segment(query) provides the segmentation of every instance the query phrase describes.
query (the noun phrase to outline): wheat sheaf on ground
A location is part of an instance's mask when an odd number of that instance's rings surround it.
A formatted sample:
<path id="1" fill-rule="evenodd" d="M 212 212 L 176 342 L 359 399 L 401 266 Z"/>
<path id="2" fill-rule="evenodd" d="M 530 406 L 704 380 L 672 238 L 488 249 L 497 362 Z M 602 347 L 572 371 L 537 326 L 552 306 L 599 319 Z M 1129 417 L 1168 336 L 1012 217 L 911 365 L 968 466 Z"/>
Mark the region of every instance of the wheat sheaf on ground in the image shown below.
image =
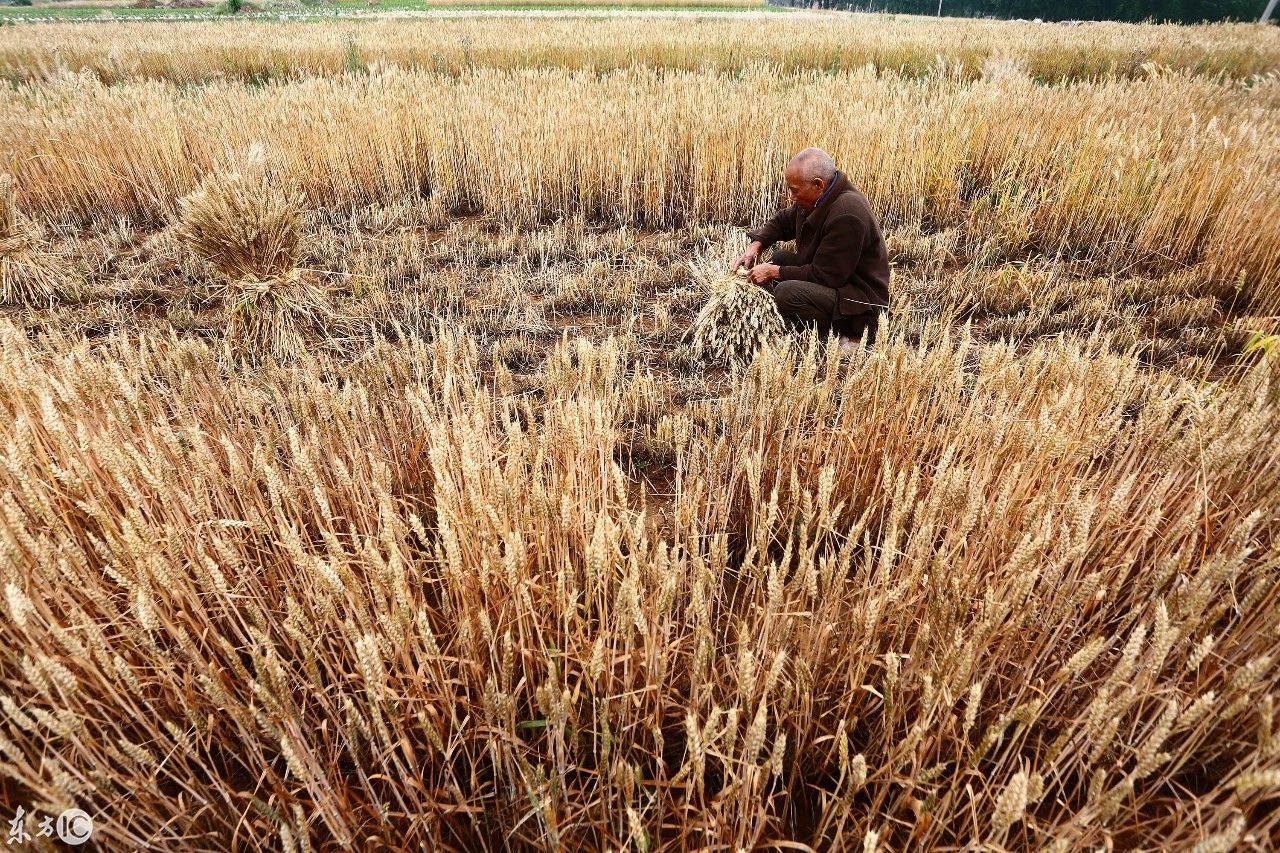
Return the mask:
<path id="1" fill-rule="evenodd" d="M 72 278 L 63 271 L 60 259 L 50 250 L 38 225 L 20 214 L 16 200 L 16 181 L 12 175 L 0 173 L 0 305 L 33 306 L 52 305 L 73 294 Z"/>
<path id="2" fill-rule="evenodd" d="M 298 268 L 304 207 L 300 195 L 271 179 L 261 149 L 253 148 L 245 155 L 236 169 L 221 168 L 205 178 L 193 192 L 180 200 L 175 233 L 201 258 L 211 263 L 224 280 L 228 305 L 226 339 L 231 353 L 254 360 L 270 357 L 286 360 L 295 359 L 307 353 L 307 338 L 324 336 L 334 315 L 324 285 L 312 271 Z"/>
<path id="3" fill-rule="evenodd" d="M 770 291 L 749 281 L 743 271 L 728 272 L 732 242 L 727 240 L 719 252 L 705 256 L 690 265 L 691 272 L 706 300 L 696 316 L 686 336 L 696 356 L 702 359 L 741 367 L 750 363 L 760 348 L 780 340 L 788 332 L 788 326 L 778 309 Z"/>

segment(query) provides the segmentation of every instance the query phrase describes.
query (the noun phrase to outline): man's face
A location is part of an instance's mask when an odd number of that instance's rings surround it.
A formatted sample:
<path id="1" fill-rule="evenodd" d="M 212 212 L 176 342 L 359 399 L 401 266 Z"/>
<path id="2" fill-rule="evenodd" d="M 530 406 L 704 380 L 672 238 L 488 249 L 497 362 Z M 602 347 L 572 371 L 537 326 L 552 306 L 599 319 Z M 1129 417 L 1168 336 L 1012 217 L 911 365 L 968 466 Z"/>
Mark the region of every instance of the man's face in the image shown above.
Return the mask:
<path id="1" fill-rule="evenodd" d="M 807 211 L 812 210 L 817 200 L 826 188 L 826 182 L 820 178 L 804 179 L 795 169 L 786 169 L 784 173 L 784 179 L 787 186 L 791 201 Z"/>

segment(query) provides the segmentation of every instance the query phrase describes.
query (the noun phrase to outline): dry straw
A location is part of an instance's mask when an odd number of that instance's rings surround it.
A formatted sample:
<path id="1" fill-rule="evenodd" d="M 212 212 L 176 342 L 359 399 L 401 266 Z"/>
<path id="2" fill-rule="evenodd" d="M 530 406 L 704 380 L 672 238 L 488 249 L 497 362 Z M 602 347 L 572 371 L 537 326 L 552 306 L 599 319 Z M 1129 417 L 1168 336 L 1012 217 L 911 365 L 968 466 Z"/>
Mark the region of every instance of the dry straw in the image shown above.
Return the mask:
<path id="1" fill-rule="evenodd" d="M 301 196 L 270 179 L 262 149 L 252 149 L 236 170 L 222 168 L 204 179 L 194 192 L 180 200 L 175 233 L 199 256 L 213 265 L 225 280 L 229 304 L 226 337 L 233 354 L 255 360 L 268 356 L 288 360 L 305 354 L 307 336 L 324 334 L 333 314 L 326 290 L 314 272 L 298 268 L 303 208 Z"/>
<path id="2" fill-rule="evenodd" d="M 668 274 L 716 224 L 775 210 L 778 166 L 801 132 L 821 134 L 920 264 L 895 279 L 907 293 L 993 311 L 1025 334 L 1044 334 L 1056 303 L 1188 303 L 1168 315 L 1191 323 L 1208 297 L 1276 295 L 1275 157 L 1274 79 L 1237 87 L 1181 74 L 1038 87 L 1014 64 L 988 63 L 984 80 L 961 74 L 712 72 L 414 71 L 242 85 L 100 84 L 84 79 L 0 90 L 0 151 L 16 165 L 25 212 L 42 220 L 102 222 L 141 212 L 160 218 L 186 192 L 176 231 L 217 269 L 234 308 L 228 331 L 246 356 L 300 352 L 328 312 L 318 278 L 299 268 L 302 200 L 318 212 L 313 253 L 357 270 L 387 297 L 379 311 L 430 330 L 342 362 L 325 351 L 280 368 L 225 359 L 203 336 L 176 334 L 185 305 L 156 305 L 153 331 L 105 335 L 87 346 L 74 311 L 4 311 L 0 342 L 0 787 L 42 810 L 128 803 L 94 828 L 106 848 L 379 847 L 443 849 L 1099 849 L 1116 841 L 1219 852 L 1278 838 L 1280 566 L 1280 374 L 1265 347 L 1213 384 L 1155 369 L 1070 314 L 1052 339 L 1003 344 L 909 314 L 866 356 L 780 345 L 744 318 L 769 300 L 716 265 L 694 271 L 727 311 L 728 358 L 759 348 L 747 371 L 660 374 L 698 293 Z M 579 292 L 610 288 L 627 296 L 588 309 L 608 318 L 586 339 L 523 323 L 557 295 L 548 282 L 573 267 Z M 175 75 L 238 74 L 268 51 L 261 31 L 245 46 L 175 58 Z M 760 135 L 753 120 L 799 99 L 859 120 Z M 568 212 L 579 225 L 529 233 L 471 223 L 438 233 L 442 211 L 499 211 L 509 227 Z M 165 75 L 158 57 L 83 40 L 93 62 L 124 77 Z M 282 27 L 286 74 L 330 67 L 336 27 L 317 30 L 314 51 Z M 268 139 L 271 163 L 220 167 L 221 147 Z M 1176 44 L 1241 30 L 1106 30 Z M 571 44 L 555 55 L 564 63 L 628 56 Z M 1128 265 L 1163 260 L 1186 275 L 1140 279 Z M 608 219 L 661 232 L 591 234 L 587 221 Z M 1014 275 L 997 269 L 1015 249 L 1041 255 Z M 1015 60 L 1070 64 L 1075 50 Z M 981 23 L 966 32 L 1039 33 Z M 1085 28 L 1053 28 L 1070 47 Z M 653 295 L 654 323 L 634 311 Z"/>
<path id="3" fill-rule="evenodd" d="M 38 225 L 25 217 L 18 210 L 16 200 L 16 181 L 12 175 L 0 173 L 0 305 L 14 305 L 30 307 L 49 306 L 73 294 L 72 280 L 59 266 L 59 257 L 50 250 Z"/>
<path id="4" fill-rule="evenodd" d="M 1280 477 L 1274 433 L 1280 377 L 1265 359 L 1213 393 L 1079 341 L 1043 342 L 1022 353 L 955 333 L 908 344 L 895 331 L 877 357 L 841 359 L 798 348 L 765 351 L 719 395 L 676 413 L 624 340 L 564 339 L 533 376 L 541 397 L 496 391 L 477 340 L 451 329 L 374 352 L 333 381 L 333 362 L 307 358 L 286 370 L 227 365 L 205 341 L 111 336 L 88 349 L 75 334 L 34 338 L 0 321 L 0 665 L 15 673 L 0 696 L 0 773 L 32 801 L 64 801 L 76 793 L 131 805 L 101 830 L 110 847 L 228 847 L 246 835 L 323 848 L 369 839 L 376 845 L 481 850 L 492 838 L 527 849 L 618 849 L 646 837 L 654 848 L 798 846 L 824 850 L 878 832 L 878 849 L 1102 847 L 1112 837 L 1157 838 L 1176 850 L 1280 832 L 1280 814 L 1264 808 L 1280 772 L 1270 709 L 1280 688 L 1276 516 Z M 680 425 L 662 495 L 639 486 L 622 464 L 629 424 Z M 199 790 L 207 805 L 195 813 L 173 790 Z"/>
<path id="5" fill-rule="evenodd" d="M 0 157 L 12 157 L 28 214 L 68 222 L 161 218 L 217 166 L 225 147 L 240 149 L 260 140 L 270 151 L 273 178 L 299 190 L 309 208 L 338 210 L 421 201 L 424 190 L 448 213 L 488 212 L 513 225 L 531 226 L 564 216 L 649 230 L 691 225 L 758 222 L 782 201 L 780 169 L 788 153 L 814 143 L 827 150 L 871 201 L 886 230 L 932 234 L 951 257 L 989 265 L 1037 254 L 1059 258 L 1102 275 L 1184 271 L 1197 287 L 1263 316 L 1280 305 L 1280 196 L 1273 192 L 1280 169 L 1267 144 L 1280 130 L 1280 116 L 1267 106 L 1280 80 L 1228 86 L 1188 74 L 1161 73 L 1148 79 L 1095 79 L 1045 87 L 1023 72 L 971 80 L 943 68 L 925 77 L 867 70 L 786 76 L 761 65 L 734 76 L 705 72 L 666 74 L 642 67 L 603 75 L 553 67 L 510 71 L 481 68 L 456 77 L 415 70 L 270 83 L 254 89 L 228 82 L 209 83 L 194 98 L 185 87 L 164 83 L 105 85 L 89 80 L 0 90 Z M 798 102 L 817 103 L 844 120 L 758 132 L 758 115 L 784 114 Z M 882 129 L 871 137 L 852 130 L 867 125 Z"/>

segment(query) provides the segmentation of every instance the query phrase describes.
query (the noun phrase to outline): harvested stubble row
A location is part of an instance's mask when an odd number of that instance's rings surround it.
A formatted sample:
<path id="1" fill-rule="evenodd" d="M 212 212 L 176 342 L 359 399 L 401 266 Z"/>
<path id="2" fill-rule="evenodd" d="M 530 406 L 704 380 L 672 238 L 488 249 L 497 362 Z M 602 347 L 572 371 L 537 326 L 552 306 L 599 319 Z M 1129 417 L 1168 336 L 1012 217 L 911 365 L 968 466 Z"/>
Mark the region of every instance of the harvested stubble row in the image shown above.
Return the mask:
<path id="1" fill-rule="evenodd" d="M 737 72 L 754 63 L 767 62 L 782 71 L 845 71 L 868 67 L 917 75 L 937 72 L 940 66 L 968 79 L 979 76 L 992 58 L 1018 62 L 1038 80 L 1058 82 L 1110 75 L 1145 78 L 1158 66 L 1208 76 L 1244 77 L 1280 70 L 1280 36 L 1273 27 L 1251 25 L 1159 26 L 1097 23 L 1077 27 L 1011 22 L 873 15 L 791 15 L 760 19 L 518 20 L 344 21 L 340 23 L 217 22 L 160 28 L 144 23 L 117 23 L 108 31 L 99 24 L 62 24 L 0 29 L 0 76 L 15 81 L 49 80 L 84 70 L 106 82 L 146 79 L 195 84 L 224 79 L 246 81 L 348 74 L 388 64 L 454 74 L 480 66 L 506 69 L 552 67 L 599 70 L 648 66 L 669 69 Z"/>
<path id="2" fill-rule="evenodd" d="M 1280 687 L 1279 377 L 1267 363 L 1215 392 L 1073 344 L 1043 344 L 1027 354 L 940 338 L 919 349 L 890 341 L 841 365 L 835 353 L 765 351 L 725 397 L 670 414 L 618 340 L 564 342 L 547 359 L 541 407 L 488 390 L 475 344 L 447 333 L 354 362 L 230 372 L 209 345 L 164 337 L 34 340 L 5 324 L 0 332 L 0 549 L 3 772 L 44 812 L 91 800 L 102 807 L 101 844 L 216 849 L 353 843 L 442 849 L 763 846 L 785 838 L 825 849 L 876 838 L 890 850 L 986 846 L 1065 851 L 1154 838 L 1174 849 L 1256 848 L 1280 832 L 1280 812 L 1266 808 L 1280 781 L 1275 696 Z M 675 457 L 671 494 L 660 502 L 632 488 L 618 462 L 623 423 L 645 424 Z"/>
<path id="3" fill-rule="evenodd" d="M 958 229 L 957 251 L 976 259 L 999 260 L 1035 252 L 1094 260 L 1102 272 L 1140 268 L 1166 272 L 1193 265 L 1205 280 L 1237 283 L 1258 314 L 1280 305 L 1280 162 L 1270 142 L 1280 135 L 1280 78 L 1241 87 L 1165 73 L 1144 81 L 1111 80 L 1048 88 L 1005 66 L 976 83 L 944 75 L 923 80 L 871 72 L 783 77 L 761 68 L 735 81 L 717 75 L 631 71 L 602 75 L 553 70 L 509 72 L 481 70 L 458 77 L 392 72 L 349 80 L 312 80 L 253 89 L 220 83 L 194 91 L 153 83 L 106 87 L 82 79 L 0 92 L 0 155 L 15 162 L 26 209 L 62 221 L 124 216 L 163 220 L 225 152 L 264 142 L 272 170 L 298 185 L 311 207 L 347 207 L 433 195 L 447 210 L 490 210 L 512 223 L 533 223 L 580 212 L 592 220 L 660 228 L 688 222 L 751 222 L 773 209 L 780 195 L 779 165 L 791 151 L 812 143 L 829 149 L 891 228 Z M 816 105 L 813 122 L 770 122 L 770 133 L 760 133 L 759 116 L 787 115 L 797 103 Z"/>

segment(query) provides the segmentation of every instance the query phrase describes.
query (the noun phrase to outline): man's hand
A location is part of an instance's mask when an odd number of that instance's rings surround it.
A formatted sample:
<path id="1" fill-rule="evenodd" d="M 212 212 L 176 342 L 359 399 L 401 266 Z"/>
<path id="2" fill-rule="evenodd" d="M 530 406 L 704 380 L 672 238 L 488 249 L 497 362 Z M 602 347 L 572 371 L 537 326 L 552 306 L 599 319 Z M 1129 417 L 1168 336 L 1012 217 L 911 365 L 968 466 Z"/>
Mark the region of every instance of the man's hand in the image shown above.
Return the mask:
<path id="1" fill-rule="evenodd" d="M 751 243 L 745 252 L 733 261 L 729 272 L 737 272 L 738 268 L 745 267 L 750 270 L 755 265 L 763 248 L 758 241 Z"/>
<path id="2" fill-rule="evenodd" d="M 780 279 L 780 267 L 775 264 L 760 264 L 751 268 L 748 274 L 750 281 L 758 285 L 763 285 L 776 280 Z"/>

